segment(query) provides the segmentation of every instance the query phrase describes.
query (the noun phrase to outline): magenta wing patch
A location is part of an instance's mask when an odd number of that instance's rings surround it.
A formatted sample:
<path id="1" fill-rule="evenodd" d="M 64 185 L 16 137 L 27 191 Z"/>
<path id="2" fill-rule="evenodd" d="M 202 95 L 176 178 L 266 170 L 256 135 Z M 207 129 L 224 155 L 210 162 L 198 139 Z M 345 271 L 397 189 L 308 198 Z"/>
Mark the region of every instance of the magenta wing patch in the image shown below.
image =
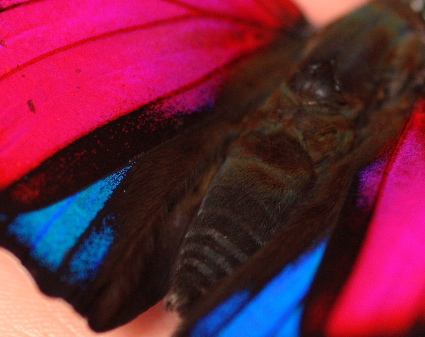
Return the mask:
<path id="1" fill-rule="evenodd" d="M 144 106 L 188 89 L 194 89 L 190 99 L 186 100 L 187 110 L 208 104 L 204 100 L 211 100 L 211 94 L 207 98 L 200 95 L 206 88 L 197 88 L 220 69 L 242 56 L 271 41 L 276 31 L 272 22 L 261 15 L 254 21 L 235 14 L 224 1 L 215 3 L 213 11 L 182 2 L 166 1 L 144 1 L 142 6 L 136 1 L 86 1 L 75 3 L 64 1 L 31 1 L 2 12 L 2 44 L 0 48 L 0 89 L 3 94 L 2 98 L 0 152 L 0 187 L 4 188 L 22 177 L 56 152 L 95 129 Z M 225 72 L 216 76 L 215 85 L 225 77 Z M 253 13 L 261 10 L 248 6 Z M 220 3 L 224 9 L 220 12 Z"/>
<path id="2" fill-rule="evenodd" d="M 362 250 L 351 275 L 335 307 L 327 327 L 331 336 L 352 335 L 366 336 L 379 335 L 404 335 L 424 314 L 425 304 L 424 300 L 425 278 L 425 257 L 422 253 L 425 243 L 425 115 L 423 101 L 418 106 L 387 167 L 379 193 L 376 208 Z"/>

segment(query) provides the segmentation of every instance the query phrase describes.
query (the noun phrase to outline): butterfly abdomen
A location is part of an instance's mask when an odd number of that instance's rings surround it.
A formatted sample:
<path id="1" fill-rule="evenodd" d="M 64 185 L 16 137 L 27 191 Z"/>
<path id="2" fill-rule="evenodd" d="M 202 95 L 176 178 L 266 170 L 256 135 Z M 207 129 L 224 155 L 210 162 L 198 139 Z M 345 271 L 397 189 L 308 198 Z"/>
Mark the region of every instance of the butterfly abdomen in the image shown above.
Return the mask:
<path id="1" fill-rule="evenodd" d="M 173 284 L 168 300 L 168 305 L 174 309 L 183 310 L 203 294 L 212 284 L 231 273 L 261 247 L 262 247 L 280 225 L 284 224 L 295 204 L 312 185 L 314 174 L 310 160 L 300 144 L 274 125 L 265 118 L 256 130 L 245 133 L 231 146 L 227 157 L 211 184 L 194 222 L 190 227 L 181 251 Z"/>

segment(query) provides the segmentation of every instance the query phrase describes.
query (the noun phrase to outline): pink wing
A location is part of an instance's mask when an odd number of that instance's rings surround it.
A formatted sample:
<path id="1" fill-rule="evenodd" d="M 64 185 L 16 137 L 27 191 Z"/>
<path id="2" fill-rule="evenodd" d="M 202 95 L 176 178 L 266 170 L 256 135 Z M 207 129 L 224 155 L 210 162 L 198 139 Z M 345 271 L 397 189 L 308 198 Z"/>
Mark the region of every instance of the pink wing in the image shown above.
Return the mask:
<path id="1" fill-rule="evenodd" d="M 228 73 L 223 68 L 241 57 L 270 42 L 276 34 L 276 29 L 293 25 L 300 17 L 299 11 L 287 1 L 214 1 L 202 6 L 195 1 L 150 0 L 138 1 L 110 1 L 98 0 L 73 2 L 60 0 L 28 1 L 0 1 L 1 14 L 0 57 L 0 105 L 0 188 L 4 188 L 23 177 L 45 160 L 77 139 L 102 126 L 146 105 L 177 94 L 187 93 L 178 112 L 190 112 L 209 103 Z M 160 117 L 171 121 L 175 116 L 171 112 Z"/>
<path id="2" fill-rule="evenodd" d="M 330 336 L 354 336 L 405 335 L 413 325 L 424 318 L 425 310 L 425 256 L 424 252 L 425 240 L 425 102 L 420 102 L 386 169 L 378 196 L 378 200 L 366 239 L 353 271 L 335 306 L 328 323 L 328 332 Z"/>

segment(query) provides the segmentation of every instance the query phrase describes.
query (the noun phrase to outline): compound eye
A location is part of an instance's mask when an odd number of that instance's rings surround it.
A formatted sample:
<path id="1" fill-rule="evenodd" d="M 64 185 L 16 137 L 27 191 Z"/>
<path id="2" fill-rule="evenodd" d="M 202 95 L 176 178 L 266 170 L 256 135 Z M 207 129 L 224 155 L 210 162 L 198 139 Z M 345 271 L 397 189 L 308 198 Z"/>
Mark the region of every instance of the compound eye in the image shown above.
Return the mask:
<path id="1" fill-rule="evenodd" d="M 341 92 L 341 85 L 335 75 L 333 63 L 332 61 L 327 61 L 325 62 L 309 63 L 298 70 L 293 76 L 290 85 L 293 90 L 303 102 L 304 104 L 311 105 L 344 106 L 345 106 L 346 102 Z"/>

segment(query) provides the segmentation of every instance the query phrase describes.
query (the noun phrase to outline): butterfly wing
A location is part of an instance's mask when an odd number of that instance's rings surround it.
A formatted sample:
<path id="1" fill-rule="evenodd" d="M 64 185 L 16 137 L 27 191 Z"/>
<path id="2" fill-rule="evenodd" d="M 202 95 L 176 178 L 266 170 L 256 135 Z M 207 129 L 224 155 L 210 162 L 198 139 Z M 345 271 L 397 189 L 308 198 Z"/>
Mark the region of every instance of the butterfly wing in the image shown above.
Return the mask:
<path id="1" fill-rule="evenodd" d="M 357 261 L 329 318 L 327 329 L 330 335 L 405 335 L 418 324 L 417 329 L 423 321 L 423 312 L 424 263 L 422 251 L 424 236 L 423 170 L 424 150 L 423 136 L 424 132 L 424 105 L 420 101 L 386 168 L 371 223 Z M 423 324 L 420 330 L 415 330 L 416 335 L 420 335 L 423 330 Z"/>
<path id="2" fill-rule="evenodd" d="M 146 1 L 141 7 L 138 2 L 106 4 L 102 2 L 88 2 L 71 5 L 56 1 L 52 9 L 50 3 L 29 1 L 1 12 L 3 25 L 7 27 L 2 48 L 2 90 L 7 98 L 2 111 L 2 164 L 0 185 L 3 189 L 14 183 L 8 197 L 25 194 L 26 203 L 35 207 L 47 204 L 54 198 L 66 196 L 103 176 L 127 164 L 129 159 L 176 134 L 175 130 L 197 116 L 196 112 L 200 112 L 211 109 L 214 96 L 227 71 L 222 68 L 270 41 L 276 33 L 269 29 L 253 27 L 257 23 L 264 26 L 263 22 L 239 22 L 239 17 L 228 16 L 217 19 L 217 13 L 207 9 L 191 7 L 184 3 L 173 3 L 158 1 Z M 65 169 L 68 173 L 65 178 L 62 173 Z"/>
<path id="3" fill-rule="evenodd" d="M 130 295 L 136 293 L 139 284 L 127 284 L 125 276 L 119 279 L 118 285 L 109 288 L 98 274 L 114 243 L 118 231 L 113 212 L 101 211 L 130 170 L 136 155 L 145 153 L 183 131 L 213 106 L 219 90 L 230 71 L 240 60 L 275 39 L 280 29 L 291 29 L 303 21 L 297 8 L 289 2 L 220 1 L 204 4 L 187 1 L 146 1 L 142 3 L 123 1 L 81 1 L 75 4 L 64 1 L 1 1 L 1 24 L 4 29 L 0 46 L 1 64 L 0 86 L 2 91 L 0 185 L 3 190 L 0 197 L 1 244 L 16 254 L 30 271 L 44 292 L 65 298 L 101 330 L 124 323 L 157 301 L 163 292 L 165 285 L 149 284 L 149 297 L 142 303 L 128 303 L 128 296 L 109 307 L 125 288 Z M 127 305 L 118 318 L 112 316 Z M 101 295 L 106 288 L 110 289 L 109 295 Z M 114 274 L 106 272 L 107 277 L 114 278 Z M 145 246 L 150 246 L 149 235 Z"/>

